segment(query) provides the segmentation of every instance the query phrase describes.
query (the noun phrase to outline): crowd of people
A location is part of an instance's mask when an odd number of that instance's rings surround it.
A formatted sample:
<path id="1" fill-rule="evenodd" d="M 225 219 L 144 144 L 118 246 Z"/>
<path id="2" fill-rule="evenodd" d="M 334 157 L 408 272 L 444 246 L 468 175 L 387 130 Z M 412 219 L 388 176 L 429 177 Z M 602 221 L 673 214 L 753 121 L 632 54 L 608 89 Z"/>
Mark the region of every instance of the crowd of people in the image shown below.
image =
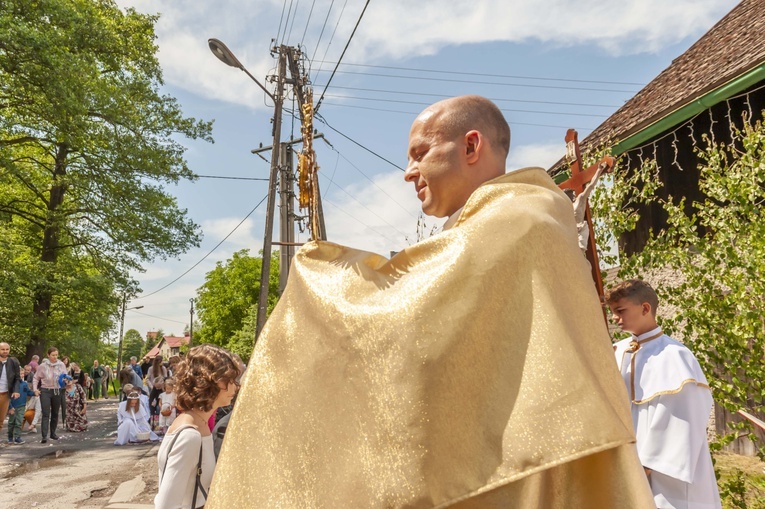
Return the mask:
<path id="1" fill-rule="evenodd" d="M 8 424 L 8 444 L 19 445 L 26 443 L 23 435 L 40 432 L 42 443 L 59 439 L 59 422 L 64 431 L 76 433 L 88 430 L 87 407 L 88 400 L 98 400 L 103 392 L 104 398 L 108 398 L 108 383 L 112 381 L 110 367 L 101 367 L 96 359 L 89 374 L 85 372 L 75 363 L 70 363 L 68 357 L 59 358 L 59 350 L 55 347 L 49 347 L 42 362 L 36 354 L 27 365 L 21 366 L 15 358 L 12 367 L 14 374 L 8 374 L 7 379 L 14 378 L 13 384 L 18 384 L 18 392 L 11 392 L 6 410 L 9 417 Z"/>

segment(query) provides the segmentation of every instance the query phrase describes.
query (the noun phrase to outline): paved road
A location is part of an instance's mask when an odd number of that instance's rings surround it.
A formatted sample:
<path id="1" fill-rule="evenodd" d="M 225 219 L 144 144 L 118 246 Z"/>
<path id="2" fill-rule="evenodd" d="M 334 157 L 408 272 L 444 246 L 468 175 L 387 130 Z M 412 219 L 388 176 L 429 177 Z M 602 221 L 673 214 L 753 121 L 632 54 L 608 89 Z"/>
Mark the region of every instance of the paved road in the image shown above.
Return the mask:
<path id="1" fill-rule="evenodd" d="M 40 444 L 41 434 L 22 434 L 27 443 L 20 445 L 6 445 L 7 421 L 0 434 L 4 444 L 0 446 L 0 482 L 3 488 L 3 507 L 9 509 L 37 507 L 63 508 L 106 508 L 153 507 L 152 500 L 156 492 L 157 476 L 156 455 L 158 446 L 150 444 L 117 447 L 113 445 L 116 422 L 117 400 L 111 399 L 88 403 L 89 430 L 81 433 L 70 433 L 59 431 L 60 441 L 49 440 L 47 444 Z"/>

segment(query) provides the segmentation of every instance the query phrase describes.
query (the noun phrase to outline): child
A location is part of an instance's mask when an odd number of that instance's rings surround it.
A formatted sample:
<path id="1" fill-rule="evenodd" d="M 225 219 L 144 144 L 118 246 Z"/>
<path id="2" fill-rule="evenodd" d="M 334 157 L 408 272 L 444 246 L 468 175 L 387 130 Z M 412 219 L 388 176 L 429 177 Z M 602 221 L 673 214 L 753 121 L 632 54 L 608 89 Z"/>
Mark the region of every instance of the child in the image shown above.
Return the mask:
<path id="1" fill-rule="evenodd" d="M 657 295 L 648 284 L 640 280 L 628 280 L 608 291 L 606 299 L 617 325 L 624 331 L 632 333 L 632 336 L 615 344 L 615 355 L 631 400 L 633 424 L 636 433 L 638 454 L 647 474 L 657 508 L 684 508 L 697 509 L 720 508 L 721 504 L 707 441 L 706 429 L 713 401 L 707 381 L 695 357 L 688 348 L 664 334 L 656 321 Z"/>
<path id="2" fill-rule="evenodd" d="M 19 398 L 11 398 L 8 413 L 8 444 L 22 444 L 26 442 L 21 438 L 22 424 L 26 407 L 27 397 L 36 395 L 29 387 L 26 381 L 22 379 L 19 386 Z"/>
<path id="3" fill-rule="evenodd" d="M 128 395 L 126 400 L 119 404 L 117 416 L 118 420 L 117 437 L 113 445 L 125 445 L 129 443 L 134 443 L 139 441 L 139 434 L 148 433 L 149 440 L 155 441 L 159 439 L 151 430 L 148 421 L 148 414 L 140 400 L 140 393 L 137 391 L 131 391 Z"/>
<path id="4" fill-rule="evenodd" d="M 159 425 L 162 434 L 165 434 L 169 426 L 172 424 L 176 417 L 176 410 L 175 405 L 176 395 L 174 392 L 174 386 L 175 384 L 173 379 L 167 378 L 164 383 L 165 392 L 159 395 L 160 407 Z"/>
<path id="5" fill-rule="evenodd" d="M 22 424 L 22 432 L 24 432 L 24 426 L 28 425 L 26 432 L 31 433 L 36 433 L 37 431 L 36 425 L 39 421 L 41 417 L 41 406 L 39 397 L 35 396 L 27 397 L 26 407 Z M 32 382 L 29 381 L 29 374 L 33 375 L 30 365 L 25 365 L 22 374 L 28 385 Z"/>

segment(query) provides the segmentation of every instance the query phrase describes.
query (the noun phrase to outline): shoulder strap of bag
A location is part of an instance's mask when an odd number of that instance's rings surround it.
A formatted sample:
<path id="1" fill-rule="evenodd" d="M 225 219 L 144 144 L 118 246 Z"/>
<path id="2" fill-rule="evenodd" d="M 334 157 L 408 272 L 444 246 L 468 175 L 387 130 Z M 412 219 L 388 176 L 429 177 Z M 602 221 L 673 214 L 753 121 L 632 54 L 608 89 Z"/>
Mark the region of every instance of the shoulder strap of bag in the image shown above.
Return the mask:
<path id="1" fill-rule="evenodd" d="M 203 445 L 200 444 L 199 458 L 197 468 L 195 485 L 194 494 L 192 499 L 192 503 L 191 508 L 196 509 L 196 502 L 197 494 L 200 490 L 207 501 L 207 493 L 204 489 L 201 484 L 202 464 Z"/>
<path id="2" fill-rule="evenodd" d="M 166 456 L 166 460 L 162 472 L 162 480 L 164 480 L 164 474 L 166 469 L 170 454 L 175 443 L 177 439 L 182 431 L 189 428 L 194 428 L 190 425 L 185 425 L 180 427 L 176 431 L 175 435 L 170 443 Z"/>

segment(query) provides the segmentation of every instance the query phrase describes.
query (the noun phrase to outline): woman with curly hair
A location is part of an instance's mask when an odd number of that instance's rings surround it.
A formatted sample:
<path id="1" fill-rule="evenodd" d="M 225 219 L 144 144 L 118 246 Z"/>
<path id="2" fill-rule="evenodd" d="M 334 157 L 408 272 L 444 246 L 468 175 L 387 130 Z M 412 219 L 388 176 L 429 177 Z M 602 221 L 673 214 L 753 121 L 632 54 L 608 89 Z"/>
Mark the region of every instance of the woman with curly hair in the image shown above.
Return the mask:
<path id="1" fill-rule="evenodd" d="M 228 405 L 239 387 L 238 380 L 240 373 L 239 365 L 229 351 L 214 345 L 201 345 L 192 348 L 179 364 L 175 375 L 176 407 L 182 411 L 167 431 L 158 453 L 159 489 L 154 501 L 156 509 L 195 508 L 204 506 L 215 468 L 215 457 L 213 447 L 213 438 L 207 423 L 218 407 Z"/>

